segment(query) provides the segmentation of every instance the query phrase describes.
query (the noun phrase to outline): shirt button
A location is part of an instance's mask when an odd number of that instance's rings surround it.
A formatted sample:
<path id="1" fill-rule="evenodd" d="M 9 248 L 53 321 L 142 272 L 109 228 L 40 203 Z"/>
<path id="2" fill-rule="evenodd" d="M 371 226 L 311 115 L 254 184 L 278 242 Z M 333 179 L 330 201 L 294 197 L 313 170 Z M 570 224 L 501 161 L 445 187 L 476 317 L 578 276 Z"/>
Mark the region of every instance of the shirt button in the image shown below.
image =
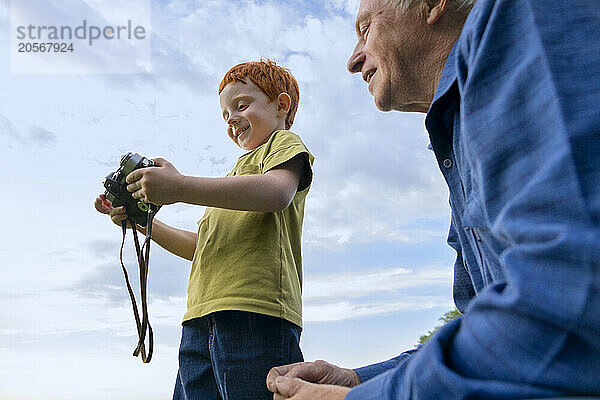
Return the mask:
<path id="1" fill-rule="evenodd" d="M 453 163 L 451 159 L 449 158 L 447 158 L 443 160 L 442 164 L 444 168 L 448 169 L 452 167 L 453 165 Z"/>

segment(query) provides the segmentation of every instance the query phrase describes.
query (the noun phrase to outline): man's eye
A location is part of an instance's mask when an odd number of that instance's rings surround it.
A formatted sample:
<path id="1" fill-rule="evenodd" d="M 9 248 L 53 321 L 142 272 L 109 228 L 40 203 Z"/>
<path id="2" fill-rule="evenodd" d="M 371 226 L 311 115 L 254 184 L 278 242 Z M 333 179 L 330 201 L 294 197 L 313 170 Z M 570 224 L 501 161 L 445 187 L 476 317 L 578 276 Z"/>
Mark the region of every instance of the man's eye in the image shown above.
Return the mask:
<path id="1" fill-rule="evenodd" d="M 367 40 L 367 38 L 369 31 L 369 27 L 366 27 L 363 31 L 362 35 L 365 41 Z"/>

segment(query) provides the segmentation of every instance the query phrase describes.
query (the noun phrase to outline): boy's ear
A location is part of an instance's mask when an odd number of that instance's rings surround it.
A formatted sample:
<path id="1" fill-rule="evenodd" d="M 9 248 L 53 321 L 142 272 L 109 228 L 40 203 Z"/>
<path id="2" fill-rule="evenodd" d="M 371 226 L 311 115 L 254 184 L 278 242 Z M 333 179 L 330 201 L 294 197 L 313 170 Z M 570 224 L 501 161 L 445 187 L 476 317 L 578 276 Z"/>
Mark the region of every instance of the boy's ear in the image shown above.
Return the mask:
<path id="1" fill-rule="evenodd" d="M 287 115 L 290 109 L 291 105 L 291 99 L 290 97 L 287 93 L 283 92 L 278 95 L 277 100 L 277 109 L 278 113 L 282 113 L 282 115 Z"/>

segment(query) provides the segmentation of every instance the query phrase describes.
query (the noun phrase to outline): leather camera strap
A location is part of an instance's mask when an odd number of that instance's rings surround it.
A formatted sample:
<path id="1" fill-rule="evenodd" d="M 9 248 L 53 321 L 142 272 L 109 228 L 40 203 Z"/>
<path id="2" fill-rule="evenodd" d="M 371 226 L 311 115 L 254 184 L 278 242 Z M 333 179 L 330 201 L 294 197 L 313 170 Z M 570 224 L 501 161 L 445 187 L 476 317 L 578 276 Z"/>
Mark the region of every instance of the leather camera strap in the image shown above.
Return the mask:
<path id="1" fill-rule="evenodd" d="M 147 222 L 147 232 L 142 246 L 140 246 L 135 223 L 130 217 L 122 222 L 123 237 L 120 250 L 120 261 L 131 302 L 138 334 L 138 342 L 132 356 L 141 355 L 143 363 L 150 363 L 153 352 L 153 331 L 149 322 L 147 302 L 147 284 L 149 261 L 150 242 L 152 226 L 152 221 L 156 212 L 151 208 L 148 213 Z M 123 250 L 128 223 L 131 227 L 133 232 L 134 241 L 139 268 L 141 308 L 142 308 L 141 319 L 139 313 L 136 299 L 132 288 L 130 282 L 128 274 L 123 262 Z M 145 344 L 146 332 L 148 332 L 148 348 L 147 353 Z"/>

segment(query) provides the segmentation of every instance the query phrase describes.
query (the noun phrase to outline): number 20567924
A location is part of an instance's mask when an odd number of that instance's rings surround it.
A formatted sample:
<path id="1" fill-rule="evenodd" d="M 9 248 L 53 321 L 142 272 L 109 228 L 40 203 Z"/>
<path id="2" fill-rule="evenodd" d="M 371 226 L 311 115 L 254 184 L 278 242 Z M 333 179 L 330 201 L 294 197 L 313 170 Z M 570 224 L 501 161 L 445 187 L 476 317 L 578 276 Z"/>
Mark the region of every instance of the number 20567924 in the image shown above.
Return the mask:
<path id="1" fill-rule="evenodd" d="M 73 43 L 38 43 L 22 42 L 18 44 L 18 53 L 28 52 L 40 53 L 49 52 L 60 52 L 64 53 L 69 52 L 74 52 Z"/>

